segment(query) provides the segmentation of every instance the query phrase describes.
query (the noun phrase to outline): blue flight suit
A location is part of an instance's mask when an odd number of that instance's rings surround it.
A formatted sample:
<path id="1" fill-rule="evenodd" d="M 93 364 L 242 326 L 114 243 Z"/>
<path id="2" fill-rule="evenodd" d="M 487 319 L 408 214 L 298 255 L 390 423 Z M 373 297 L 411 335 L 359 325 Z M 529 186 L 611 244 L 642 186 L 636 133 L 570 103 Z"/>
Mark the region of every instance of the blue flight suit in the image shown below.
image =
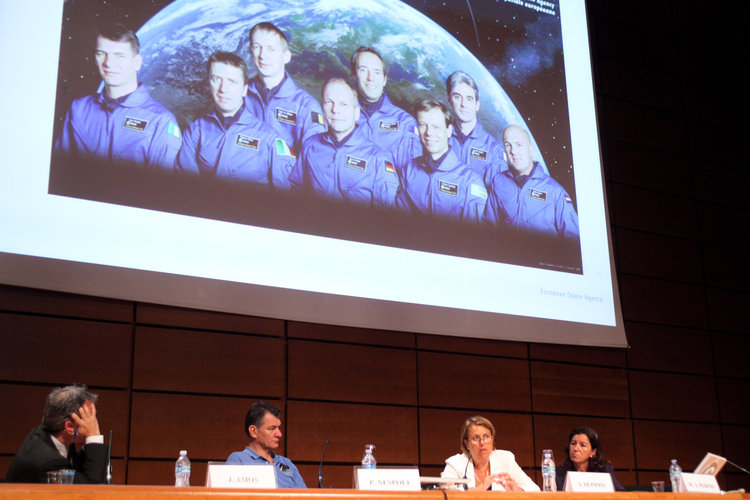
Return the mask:
<path id="1" fill-rule="evenodd" d="M 397 207 L 408 209 L 430 215 L 439 215 L 477 222 L 481 220 L 487 198 L 487 192 L 482 177 L 459 159 L 453 149 L 449 149 L 437 166 L 428 155 L 421 156 L 412 160 L 403 174 L 401 188 L 396 198 Z"/>
<path id="2" fill-rule="evenodd" d="M 376 105 L 360 102 L 361 111 L 358 125 L 366 131 L 369 138 L 383 149 L 391 153 L 398 172 L 404 170 L 411 159 L 418 157 L 422 154 L 422 149 L 418 134 L 417 122 L 410 114 L 393 104 L 384 92 Z"/>
<path id="3" fill-rule="evenodd" d="M 75 100 L 65 118 L 62 133 L 55 145 L 55 150 L 80 155 L 100 157 L 115 163 L 135 163 L 150 167 L 159 167 L 172 169 L 181 145 L 181 134 L 177 122 L 172 113 L 151 97 L 145 85 L 139 84 L 136 90 L 117 102 L 101 93 L 91 95 Z"/>
<path id="4" fill-rule="evenodd" d="M 266 126 L 244 106 L 237 119 L 226 130 L 222 117 L 213 111 L 195 120 L 184 133 L 182 149 L 178 155 L 176 169 L 182 172 L 198 174 L 207 177 L 218 177 L 268 185 L 284 189 L 289 188 L 288 177 L 296 159 L 290 153 L 284 153 L 283 148 L 277 148 L 277 139 L 275 131 Z"/>
<path id="5" fill-rule="evenodd" d="M 319 103 L 310 94 L 298 87 L 289 75 L 285 74 L 284 79 L 276 92 L 272 94 L 267 105 L 264 102 L 261 93 L 264 83 L 258 79 L 250 80 L 248 87 L 248 93 L 245 97 L 245 104 L 251 112 L 265 123 L 278 132 L 278 136 L 283 139 L 295 155 L 299 152 L 304 140 L 316 134 L 326 131 L 322 110 Z"/>
<path id="6" fill-rule="evenodd" d="M 485 221 L 518 230 L 530 230 L 570 238 L 579 238 L 578 218 L 570 197 L 563 187 L 543 170 L 538 163 L 534 161 L 534 168 L 529 176 L 520 179 L 512 168 L 495 176 L 489 188 L 489 197 L 484 216 Z"/>
<path id="7" fill-rule="evenodd" d="M 487 185 L 497 173 L 509 169 L 504 156 L 504 147 L 499 141 L 485 130 L 478 120 L 473 130 L 466 136 L 461 137 L 459 124 L 453 124 L 453 133 L 450 139 L 450 146 L 456 153 L 460 160 L 468 165 L 475 171 L 481 175 Z"/>
<path id="8" fill-rule="evenodd" d="M 356 125 L 354 131 L 340 143 L 328 132 L 311 137 L 305 141 L 289 179 L 293 190 L 309 190 L 324 196 L 380 206 L 393 206 L 399 183 L 398 177 L 390 154 L 367 138 L 366 132 Z"/>

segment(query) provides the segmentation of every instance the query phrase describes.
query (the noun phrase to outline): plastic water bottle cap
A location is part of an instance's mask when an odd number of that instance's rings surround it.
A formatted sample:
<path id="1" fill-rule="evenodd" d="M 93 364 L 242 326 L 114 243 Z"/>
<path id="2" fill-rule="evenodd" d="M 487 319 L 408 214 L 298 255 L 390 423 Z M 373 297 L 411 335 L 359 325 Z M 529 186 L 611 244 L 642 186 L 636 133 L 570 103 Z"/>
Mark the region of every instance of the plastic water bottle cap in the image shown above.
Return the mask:
<path id="1" fill-rule="evenodd" d="M 181 450 L 180 453 L 180 455 L 187 455 L 187 451 L 185 450 Z"/>

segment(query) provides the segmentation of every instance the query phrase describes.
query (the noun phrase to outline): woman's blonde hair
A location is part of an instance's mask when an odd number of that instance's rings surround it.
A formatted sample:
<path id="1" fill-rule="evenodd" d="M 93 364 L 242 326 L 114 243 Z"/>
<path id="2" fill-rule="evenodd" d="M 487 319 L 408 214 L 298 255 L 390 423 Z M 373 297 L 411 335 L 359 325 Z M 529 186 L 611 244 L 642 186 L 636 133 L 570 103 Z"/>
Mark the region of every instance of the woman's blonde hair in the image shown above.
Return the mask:
<path id="1" fill-rule="evenodd" d="M 469 438 L 468 434 L 471 426 L 483 426 L 489 429 L 494 441 L 495 429 L 492 423 L 487 418 L 477 415 L 465 420 L 461 433 L 461 450 L 463 454 L 469 456 L 470 452 L 466 446 L 466 442 Z"/>

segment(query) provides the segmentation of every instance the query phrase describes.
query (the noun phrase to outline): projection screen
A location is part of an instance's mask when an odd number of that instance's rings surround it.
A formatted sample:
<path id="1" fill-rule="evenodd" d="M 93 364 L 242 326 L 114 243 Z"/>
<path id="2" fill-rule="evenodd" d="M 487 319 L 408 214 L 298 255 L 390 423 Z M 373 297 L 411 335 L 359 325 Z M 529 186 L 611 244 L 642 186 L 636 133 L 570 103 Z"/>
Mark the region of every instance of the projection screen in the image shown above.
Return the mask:
<path id="1" fill-rule="evenodd" d="M 0 281 L 5 284 L 300 321 L 469 337 L 619 347 L 627 346 L 617 290 L 604 193 L 584 1 L 474 1 L 360 0 L 341 5 L 323 0 L 130 2 L 122 0 L 48 0 L 44 5 L 0 0 L 1 63 L 11 74 L 0 83 L 9 108 L 0 138 L 6 159 L 0 168 Z M 116 164 L 97 157 L 61 157 L 59 145 L 66 114 L 74 100 L 103 90 L 94 60 L 95 24 L 105 21 L 121 22 L 138 33 L 143 64 L 137 76 L 143 87 L 174 115 L 183 135 L 191 123 L 213 109 L 206 76 L 206 59 L 216 51 L 232 52 L 245 60 L 252 78 L 256 75 L 247 32 L 257 22 L 272 22 L 288 36 L 291 59 L 285 68 L 298 87 L 320 101 L 322 82 L 333 76 L 352 81 L 348 59 L 358 46 L 374 47 L 382 56 L 387 70 L 386 94 L 392 103 L 412 114 L 420 99 L 438 100 L 451 107 L 445 79 L 457 69 L 471 76 L 477 85 L 478 123 L 500 143 L 498 169 L 477 190 L 488 199 L 501 194 L 493 180 L 510 169 L 502 131 L 511 124 L 527 132 L 537 170 L 552 179 L 568 210 L 573 210 L 577 227 L 564 237 L 529 228 L 519 231 L 488 220 L 486 207 L 473 218 L 419 212 L 396 203 L 378 206 L 233 181 L 181 175 L 178 169 Z M 531 190 L 535 202 L 551 201 L 553 190 Z M 455 195 L 458 185 L 440 181 L 442 194 Z M 489 152 L 472 148 L 473 159 L 490 159 Z M 420 141 L 420 125 L 412 135 Z"/>

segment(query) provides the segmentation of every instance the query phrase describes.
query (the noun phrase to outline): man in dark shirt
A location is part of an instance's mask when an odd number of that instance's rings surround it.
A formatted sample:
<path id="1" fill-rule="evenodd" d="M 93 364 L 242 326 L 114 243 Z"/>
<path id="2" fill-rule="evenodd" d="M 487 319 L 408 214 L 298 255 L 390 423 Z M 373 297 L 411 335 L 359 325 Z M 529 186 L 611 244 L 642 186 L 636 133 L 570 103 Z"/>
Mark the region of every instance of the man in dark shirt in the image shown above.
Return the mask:
<path id="1" fill-rule="evenodd" d="M 41 425 L 34 428 L 22 442 L 8 470 L 6 478 L 8 482 L 47 483 L 47 472 L 64 469 L 75 469 L 74 483 L 104 483 L 106 479 L 107 452 L 99 428 L 95 406 L 98 396 L 87 391 L 85 386 L 67 386 L 54 390 L 48 395 Z"/>

